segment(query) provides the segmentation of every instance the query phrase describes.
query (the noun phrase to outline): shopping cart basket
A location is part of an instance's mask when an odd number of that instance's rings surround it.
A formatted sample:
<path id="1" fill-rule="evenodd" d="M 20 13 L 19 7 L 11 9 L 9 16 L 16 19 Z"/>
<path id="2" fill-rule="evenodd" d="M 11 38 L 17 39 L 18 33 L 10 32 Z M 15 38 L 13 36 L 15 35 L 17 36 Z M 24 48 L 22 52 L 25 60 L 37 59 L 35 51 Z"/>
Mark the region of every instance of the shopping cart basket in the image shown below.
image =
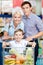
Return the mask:
<path id="1" fill-rule="evenodd" d="M 21 47 L 18 48 L 17 46 L 16 48 L 6 47 L 6 48 L 3 48 L 3 65 L 34 65 L 34 48 L 31 47 L 27 47 L 24 49 L 24 47 L 21 48 Z M 22 50 L 20 51 L 20 50 Z M 23 50 L 24 49 L 24 50 Z M 18 52 L 19 51 L 19 52 Z"/>

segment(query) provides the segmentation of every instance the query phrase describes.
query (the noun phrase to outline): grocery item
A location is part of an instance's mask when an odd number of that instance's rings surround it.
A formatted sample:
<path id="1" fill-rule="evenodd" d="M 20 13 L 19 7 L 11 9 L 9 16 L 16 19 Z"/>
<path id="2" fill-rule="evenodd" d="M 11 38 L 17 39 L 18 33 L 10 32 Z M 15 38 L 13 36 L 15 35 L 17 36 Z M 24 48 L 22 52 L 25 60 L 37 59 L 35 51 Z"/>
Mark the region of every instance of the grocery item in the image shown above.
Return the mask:
<path id="1" fill-rule="evenodd" d="M 31 47 L 27 49 L 26 53 L 26 57 L 27 61 L 26 60 L 25 65 L 27 64 L 28 65 L 34 65 L 34 55 L 33 57 L 34 53 L 33 54 L 34 51 Z"/>
<path id="2" fill-rule="evenodd" d="M 12 53 L 11 58 L 16 58 L 16 56 L 17 55 L 13 54 Z"/>
<path id="3" fill-rule="evenodd" d="M 0 23 L 2 23 L 2 18 L 0 18 Z"/>
<path id="4" fill-rule="evenodd" d="M 9 53 L 12 54 L 19 55 L 19 53 L 17 53 L 17 51 L 13 48 L 9 50 Z"/>
<path id="5" fill-rule="evenodd" d="M 6 58 L 8 59 L 4 59 L 4 64 L 6 65 L 10 65 L 13 64 L 11 65 L 15 64 L 15 59 L 13 58 Z"/>
<path id="6" fill-rule="evenodd" d="M 37 60 L 36 65 L 43 65 L 43 58 L 37 58 Z"/>
<path id="7" fill-rule="evenodd" d="M 41 55 L 42 55 L 42 48 L 39 48 L 38 50 L 38 54 Z"/>

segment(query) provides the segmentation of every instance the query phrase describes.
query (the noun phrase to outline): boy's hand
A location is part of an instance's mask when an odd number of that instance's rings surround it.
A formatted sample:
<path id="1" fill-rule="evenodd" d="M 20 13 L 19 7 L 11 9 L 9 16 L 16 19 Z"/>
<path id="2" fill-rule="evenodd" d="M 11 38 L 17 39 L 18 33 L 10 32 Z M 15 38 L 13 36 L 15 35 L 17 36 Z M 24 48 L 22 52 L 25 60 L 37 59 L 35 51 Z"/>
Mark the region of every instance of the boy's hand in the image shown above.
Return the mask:
<path id="1" fill-rule="evenodd" d="M 36 44 L 35 42 L 32 42 L 32 47 L 35 48 Z"/>
<path id="2" fill-rule="evenodd" d="M 29 45 L 32 45 L 33 49 L 36 45 L 36 43 L 35 42 L 29 42 Z"/>

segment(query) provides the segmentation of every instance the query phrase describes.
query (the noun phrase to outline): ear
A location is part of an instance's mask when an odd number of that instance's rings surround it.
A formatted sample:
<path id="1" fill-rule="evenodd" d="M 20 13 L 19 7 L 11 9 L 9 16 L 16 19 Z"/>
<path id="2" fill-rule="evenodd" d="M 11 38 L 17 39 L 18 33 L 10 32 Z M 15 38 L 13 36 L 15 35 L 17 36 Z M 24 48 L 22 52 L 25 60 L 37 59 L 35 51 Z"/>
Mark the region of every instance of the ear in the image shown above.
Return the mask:
<path id="1" fill-rule="evenodd" d="M 21 37 L 24 38 L 24 35 Z"/>
<path id="2" fill-rule="evenodd" d="M 32 7 L 30 9 L 32 12 Z"/>

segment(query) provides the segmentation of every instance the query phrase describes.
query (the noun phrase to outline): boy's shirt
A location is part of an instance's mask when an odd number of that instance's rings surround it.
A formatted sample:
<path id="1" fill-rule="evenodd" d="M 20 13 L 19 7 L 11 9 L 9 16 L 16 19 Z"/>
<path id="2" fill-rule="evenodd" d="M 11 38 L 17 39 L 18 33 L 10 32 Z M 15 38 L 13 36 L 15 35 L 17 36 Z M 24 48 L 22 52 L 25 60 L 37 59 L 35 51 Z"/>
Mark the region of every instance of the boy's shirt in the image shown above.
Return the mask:
<path id="1" fill-rule="evenodd" d="M 15 49 L 18 53 L 23 53 L 23 52 L 26 48 L 26 46 L 29 42 L 23 39 L 19 42 L 16 41 L 16 40 L 8 42 L 10 43 L 10 47 Z"/>

